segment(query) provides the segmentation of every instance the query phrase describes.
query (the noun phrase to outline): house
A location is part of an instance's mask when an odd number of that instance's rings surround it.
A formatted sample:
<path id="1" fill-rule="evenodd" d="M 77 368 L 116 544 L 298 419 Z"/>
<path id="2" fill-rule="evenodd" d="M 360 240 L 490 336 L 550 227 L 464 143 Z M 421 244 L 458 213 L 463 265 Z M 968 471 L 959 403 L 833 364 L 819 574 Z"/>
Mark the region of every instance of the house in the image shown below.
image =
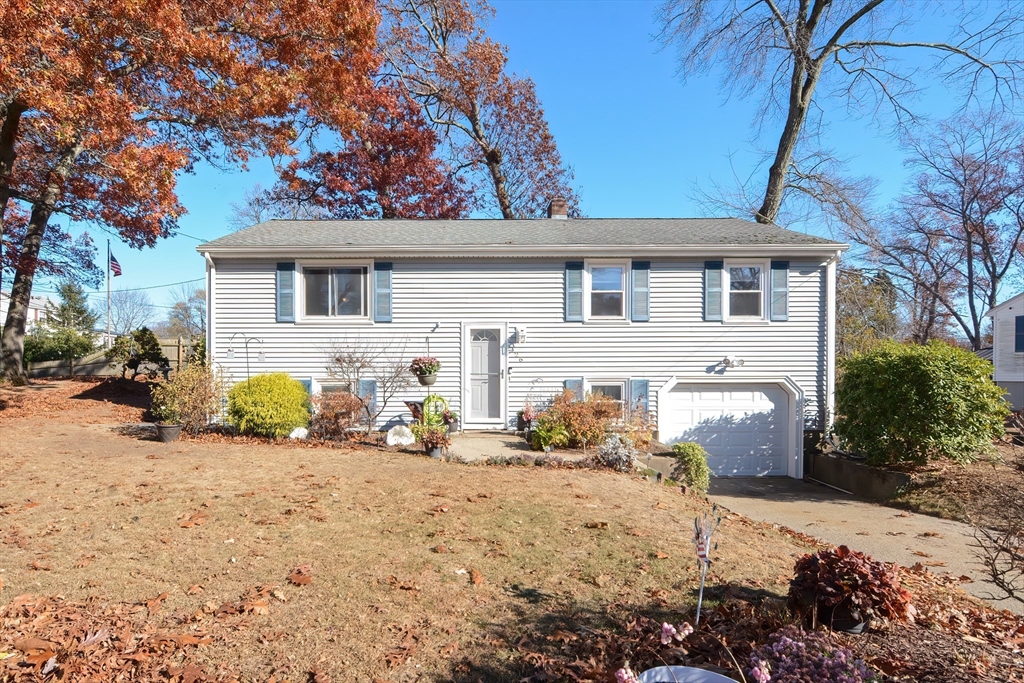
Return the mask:
<path id="1" fill-rule="evenodd" d="M 47 314 L 47 306 L 53 304 L 46 296 L 31 296 L 26 315 L 26 330 L 30 331 L 44 320 Z M 9 291 L 0 291 L 0 327 L 5 324 L 9 307 L 11 294 Z"/>
<path id="2" fill-rule="evenodd" d="M 1024 293 L 1020 293 L 988 311 L 985 315 L 992 319 L 992 332 L 993 336 L 992 359 L 994 366 L 994 382 L 1007 391 L 1006 398 L 1010 401 L 1013 410 L 1024 410 Z"/>
<path id="3" fill-rule="evenodd" d="M 805 434 L 820 434 L 833 410 L 836 262 L 847 245 L 776 227 L 735 219 L 570 219 L 557 199 L 544 220 L 490 220 L 268 221 L 198 246 L 207 266 L 209 356 L 236 382 L 251 372 L 286 371 L 315 390 L 332 385 L 325 358 L 337 344 L 388 344 L 406 360 L 429 353 L 443 362 L 434 387 L 413 386 L 402 399 L 415 401 L 431 390 L 448 398 L 467 429 L 508 429 L 526 400 L 540 405 L 562 391 L 605 393 L 623 404 L 644 406 L 654 416 L 661 441 L 697 440 L 706 446 L 717 475 L 802 475 Z M 381 429 L 410 418 L 400 399 L 382 415 Z"/>

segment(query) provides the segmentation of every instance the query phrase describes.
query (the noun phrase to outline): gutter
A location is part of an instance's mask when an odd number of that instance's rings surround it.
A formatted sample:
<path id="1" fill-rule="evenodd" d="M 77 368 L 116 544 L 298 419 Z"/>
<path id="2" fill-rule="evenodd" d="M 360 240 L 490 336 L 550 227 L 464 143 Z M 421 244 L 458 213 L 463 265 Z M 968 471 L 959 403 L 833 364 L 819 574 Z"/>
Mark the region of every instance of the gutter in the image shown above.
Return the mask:
<path id="1" fill-rule="evenodd" d="M 217 246 L 212 243 L 197 245 L 196 250 L 208 257 L 249 258 L 328 258 L 342 256 L 351 257 L 355 256 L 388 258 L 401 257 L 465 258 L 469 257 L 508 258 L 549 257 L 553 258 L 578 257 L 679 257 L 686 258 L 735 256 L 748 257 L 803 254 L 825 258 L 836 258 L 838 254 L 849 249 L 848 244 L 753 244 L 731 245 L 727 244 L 673 245 L 656 244 L 640 245 L 447 245 L 335 245 L 313 246 L 291 245 L 263 246 Z"/>

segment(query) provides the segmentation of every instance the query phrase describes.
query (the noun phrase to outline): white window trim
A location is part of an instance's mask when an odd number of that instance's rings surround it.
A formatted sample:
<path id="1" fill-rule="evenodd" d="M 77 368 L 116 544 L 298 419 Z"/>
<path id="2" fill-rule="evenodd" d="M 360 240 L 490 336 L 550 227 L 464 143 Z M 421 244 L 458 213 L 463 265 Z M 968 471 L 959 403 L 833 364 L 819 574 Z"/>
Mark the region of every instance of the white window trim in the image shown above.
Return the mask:
<path id="1" fill-rule="evenodd" d="M 770 284 L 771 260 L 756 260 L 745 259 L 741 260 L 727 260 L 723 262 L 722 285 L 722 323 L 757 325 L 763 325 L 770 324 L 770 303 L 771 299 Z M 731 287 L 730 269 L 739 267 L 760 267 L 761 291 L 761 316 L 731 316 L 730 306 L 731 302 Z"/>
<path id="2" fill-rule="evenodd" d="M 584 261 L 583 282 L 583 318 L 585 322 L 612 323 L 630 323 L 631 297 L 631 260 L 613 259 L 596 259 Z M 623 290 L 623 304 L 621 316 L 591 316 L 591 309 L 592 279 L 590 270 L 594 267 L 604 267 L 606 266 L 617 266 L 622 268 L 623 272 L 622 286 Z"/>
<path id="3" fill-rule="evenodd" d="M 351 324 L 372 324 L 374 317 L 374 295 L 372 283 L 374 261 L 370 260 L 332 260 L 319 261 L 311 260 L 296 261 L 297 277 L 298 281 L 295 287 L 296 313 L 296 323 L 328 325 L 336 325 L 340 323 Z M 306 316 L 305 311 L 305 269 L 342 268 L 359 267 L 365 269 L 364 280 L 364 315 L 358 316 Z"/>

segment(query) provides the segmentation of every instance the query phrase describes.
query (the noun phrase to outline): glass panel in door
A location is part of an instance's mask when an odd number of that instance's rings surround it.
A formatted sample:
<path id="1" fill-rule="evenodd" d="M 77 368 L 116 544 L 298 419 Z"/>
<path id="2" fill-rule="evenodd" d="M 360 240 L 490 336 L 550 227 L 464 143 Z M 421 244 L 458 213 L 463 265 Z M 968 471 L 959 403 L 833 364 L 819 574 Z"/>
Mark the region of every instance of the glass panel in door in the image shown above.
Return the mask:
<path id="1" fill-rule="evenodd" d="M 469 421 L 487 421 L 500 419 L 501 401 L 500 351 L 498 330 L 490 329 L 472 330 L 470 346 L 470 402 Z"/>

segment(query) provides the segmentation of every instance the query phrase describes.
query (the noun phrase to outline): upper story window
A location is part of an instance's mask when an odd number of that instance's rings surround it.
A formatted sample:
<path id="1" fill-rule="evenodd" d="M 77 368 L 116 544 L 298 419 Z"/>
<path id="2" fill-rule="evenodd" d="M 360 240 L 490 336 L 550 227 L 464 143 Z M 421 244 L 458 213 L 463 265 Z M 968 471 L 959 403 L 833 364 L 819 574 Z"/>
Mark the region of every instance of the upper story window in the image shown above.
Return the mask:
<path id="1" fill-rule="evenodd" d="M 303 269 L 304 297 L 304 317 L 367 317 L 367 268 L 362 266 L 354 267 L 330 267 L 329 268 L 307 267 Z"/>
<path id="2" fill-rule="evenodd" d="M 742 265 L 734 266 L 730 265 L 727 270 L 729 283 L 728 312 L 729 317 L 762 318 L 764 293 L 763 280 L 763 268 L 758 265 Z"/>
<path id="3" fill-rule="evenodd" d="M 1015 330 L 1014 353 L 1024 353 L 1024 316 L 1015 316 Z"/>
<path id="4" fill-rule="evenodd" d="M 591 269 L 590 316 L 604 318 L 623 318 L 625 307 L 625 280 L 626 268 L 621 265 L 593 265 Z"/>

